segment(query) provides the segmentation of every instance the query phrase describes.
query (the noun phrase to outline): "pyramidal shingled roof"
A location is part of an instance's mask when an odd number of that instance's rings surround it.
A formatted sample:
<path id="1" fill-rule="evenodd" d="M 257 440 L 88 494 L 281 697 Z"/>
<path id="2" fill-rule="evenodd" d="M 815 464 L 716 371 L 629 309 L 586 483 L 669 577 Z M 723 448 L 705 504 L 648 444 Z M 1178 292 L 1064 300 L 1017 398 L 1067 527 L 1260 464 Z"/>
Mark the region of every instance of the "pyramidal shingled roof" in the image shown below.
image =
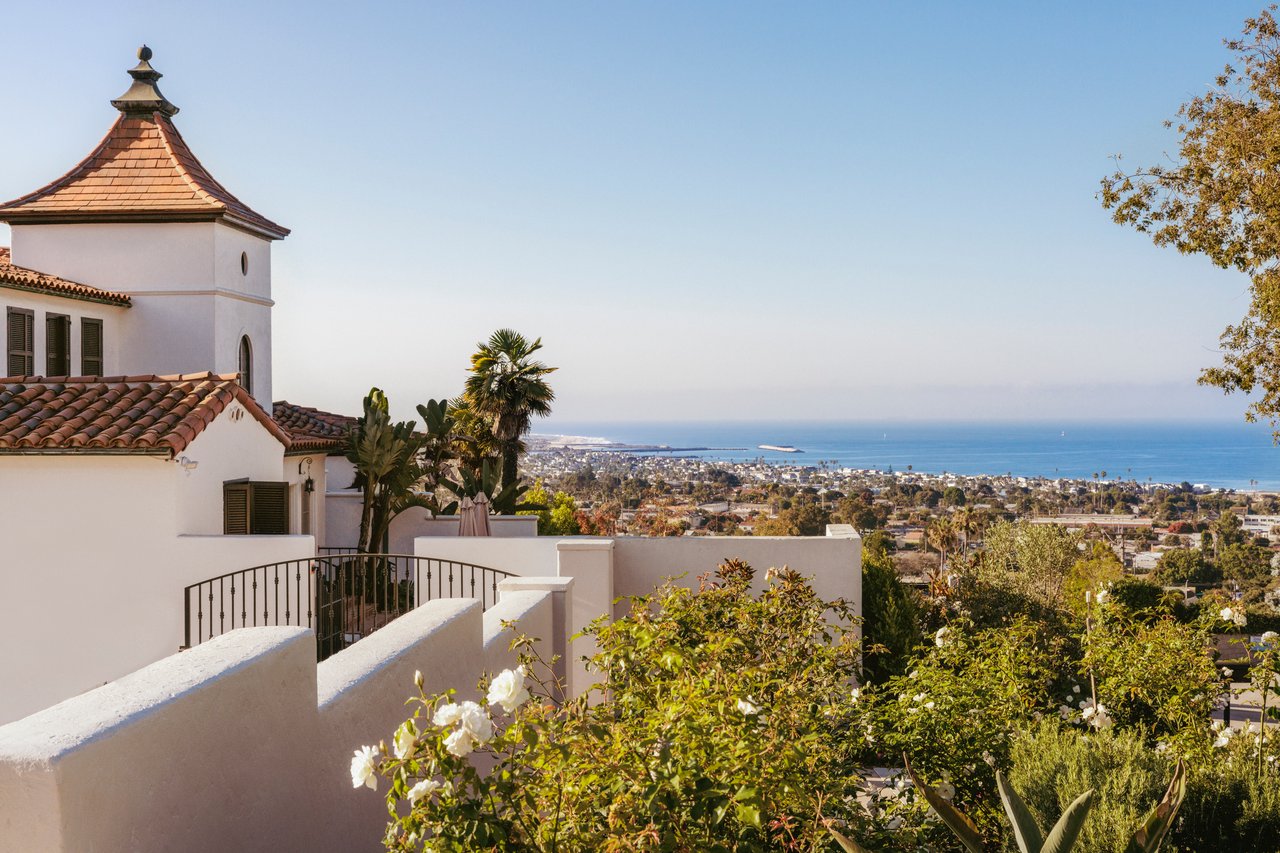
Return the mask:
<path id="1" fill-rule="evenodd" d="M 16 224 L 31 223 L 153 222 L 218 220 L 270 239 L 283 239 L 290 231 L 254 211 L 221 185 L 196 158 L 171 120 L 178 111 L 155 87 L 161 75 L 148 64 L 152 52 L 144 46 L 139 52 L 140 63 L 129 72 L 134 81 L 126 93 L 112 102 L 122 113 L 93 152 L 67 174 L 36 191 L 0 206 L 0 221 Z"/>

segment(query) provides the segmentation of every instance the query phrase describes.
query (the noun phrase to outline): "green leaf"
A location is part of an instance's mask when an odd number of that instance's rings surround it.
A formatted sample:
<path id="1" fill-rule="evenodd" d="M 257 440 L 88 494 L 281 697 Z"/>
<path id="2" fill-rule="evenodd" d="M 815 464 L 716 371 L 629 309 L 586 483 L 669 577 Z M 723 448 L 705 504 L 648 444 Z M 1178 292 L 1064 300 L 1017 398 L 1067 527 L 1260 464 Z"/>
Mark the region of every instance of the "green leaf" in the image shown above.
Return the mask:
<path id="1" fill-rule="evenodd" d="M 1174 773 L 1165 795 L 1134 834 L 1125 853 L 1156 853 L 1166 836 L 1186 795 L 1186 764 L 1180 759 L 1175 766 Z"/>
<path id="2" fill-rule="evenodd" d="M 831 834 L 846 853 L 871 853 L 867 849 L 856 842 L 833 829 L 829 829 Z"/>
<path id="3" fill-rule="evenodd" d="M 1089 789 L 1070 804 L 1048 835 L 1039 853 L 1067 853 L 1072 850 L 1093 802 L 1095 790 Z"/>
<path id="4" fill-rule="evenodd" d="M 971 853 L 985 853 L 981 835 L 973 821 L 921 780 L 917 775 L 904 753 L 904 765 L 911 779 L 924 795 L 937 814 Z"/>
<path id="5" fill-rule="evenodd" d="M 761 818 L 759 809 L 755 806 L 743 803 L 739 803 L 735 805 L 735 813 L 738 820 L 742 824 L 758 828 L 761 824 Z"/>
<path id="6" fill-rule="evenodd" d="M 1043 833 L 1023 801 L 1009 784 L 1003 773 L 997 770 L 996 777 L 999 792 L 1006 812 L 1012 825 L 1016 842 L 1021 853 L 1038 853 L 1044 844 Z"/>

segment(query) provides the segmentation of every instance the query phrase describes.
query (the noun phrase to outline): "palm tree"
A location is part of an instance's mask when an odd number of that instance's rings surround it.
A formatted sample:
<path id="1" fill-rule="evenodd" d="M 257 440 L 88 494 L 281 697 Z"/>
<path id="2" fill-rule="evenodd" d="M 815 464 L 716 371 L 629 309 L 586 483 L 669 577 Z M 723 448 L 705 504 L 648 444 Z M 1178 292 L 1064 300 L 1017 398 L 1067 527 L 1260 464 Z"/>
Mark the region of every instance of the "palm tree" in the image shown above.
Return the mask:
<path id="1" fill-rule="evenodd" d="M 540 338 L 530 342 L 514 330 L 500 329 L 493 333 L 487 342 L 479 343 L 472 357 L 471 374 L 466 380 L 464 395 L 469 408 L 488 422 L 492 433 L 500 446 L 502 459 L 502 486 L 507 486 L 517 479 L 517 460 L 522 445 L 520 439 L 530 430 L 532 416 L 544 417 L 550 414 L 554 393 L 544 377 L 556 369 L 529 358 L 543 346 Z"/>
<path id="2" fill-rule="evenodd" d="M 357 548 L 360 553 L 372 553 L 378 549 L 395 515 L 412 505 L 421 505 L 422 497 L 416 493 L 426 473 L 418 458 L 424 438 L 416 433 L 412 421 L 394 423 L 390 420 L 388 400 L 380 389 L 373 388 L 363 401 L 363 414 L 349 434 L 346 458 L 354 464 L 357 475 L 356 486 L 364 493 Z"/>

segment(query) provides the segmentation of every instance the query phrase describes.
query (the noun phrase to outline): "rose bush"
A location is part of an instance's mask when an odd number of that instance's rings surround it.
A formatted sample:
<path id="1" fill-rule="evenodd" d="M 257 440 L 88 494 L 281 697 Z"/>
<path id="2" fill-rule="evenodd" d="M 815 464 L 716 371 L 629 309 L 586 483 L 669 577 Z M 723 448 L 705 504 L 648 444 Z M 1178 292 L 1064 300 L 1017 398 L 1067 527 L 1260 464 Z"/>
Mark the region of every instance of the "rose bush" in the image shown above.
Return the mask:
<path id="1" fill-rule="evenodd" d="M 522 664 L 479 685 L 484 703 L 418 691 L 412 716 L 393 735 L 391 752 L 382 744 L 358 751 L 352 762 L 353 786 L 386 779 L 390 822 L 383 842 L 392 850 L 492 851 L 808 851 L 829 846 L 828 826 L 862 829 L 854 757 L 864 743 L 849 689 L 859 660 L 853 620 L 845 603 L 820 600 L 800 575 L 789 570 L 771 571 L 761 592 L 752 594 L 753 571 L 741 562 L 729 561 L 695 591 L 667 584 L 650 596 L 634 599 L 625 618 L 590 626 L 600 650 L 589 663 L 603 680 L 586 696 L 558 705 L 561 689 L 526 637 L 515 642 Z"/>

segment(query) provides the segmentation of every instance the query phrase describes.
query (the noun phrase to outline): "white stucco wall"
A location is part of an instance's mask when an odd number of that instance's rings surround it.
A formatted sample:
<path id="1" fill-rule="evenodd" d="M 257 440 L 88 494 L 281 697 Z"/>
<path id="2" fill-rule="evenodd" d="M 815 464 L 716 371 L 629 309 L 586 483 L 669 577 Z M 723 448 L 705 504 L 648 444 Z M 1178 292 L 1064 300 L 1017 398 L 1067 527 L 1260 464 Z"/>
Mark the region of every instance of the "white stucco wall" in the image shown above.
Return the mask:
<path id="1" fill-rule="evenodd" d="M 394 518 L 388 532 L 388 553 L 415 554 L 415 541 L 420 537 L 445 538 L 458 538 L 459 516 L 432 517 L 428 511 L 418 508 L 411 508 Z M 343 489 L 325 492 L 325 545 L 329 547 L 354 547 L 358 541 L 362 496 L 358 490 Z M 537 521 L 535 516 L 490 516 L 491 538 L 535 538 L 537 534 Z M 346 469 L 336 468 L 329 466 L 328 482 L 332 487 L 345 480 Z"/>
<path id="2" fill-rule="evenodd" d="M 122 320 L 123 338 L 119 352 L 119 371 L 128 374 L 164 374 L 212 371 L 225 374 L 237 372 L 239 338 L 248 333 L 254 348 L 254 397 L 270 412 L 272 395 L 270 242 L 216 222 L 166 223 L 56 225 L 21 225 L 12 227 L 13 263 L 104 289 L 129 293 L 134 301 Z M 240 253 L 247 254 L 249 274 L 241 274 Z"/>
<path id="3" fill-rule="evenodd" d="M 415 692 L 413 672 L 421 670 L 428 694 L 454 688 L 469 699 L 481 674 L 514 665 L 501 624 L 513 620 L 520 632 L 545 638 L 555 635 L 556 599 L 566 588 L 553 577 L 542 591 L 534 578 L 523 589 L 504 591 L 501 602 L 482 615 L 477 601 L 433 601 L 316 666 L 314 635 L 298 628 L 261 628 L 236 631 L 160 661 L 125 678 L 0 729 L 0 851 L 75 851 L 376 850 L 387 820 L 383 791 L 352 790 L 349 773 L 351 754 L 359 745 L 389 740 L 396 726 L 412 713 L 403 701 Z M 558 649 L 547 640 L 539 651 L 549 659 Z"/>
<path id="4" fill-rule="evenodd" d="M 756 569 L 756 589 L 762 589 L 767 568 L 788 566 L 811 578 L 816 593 L 829 600 L 841 598 L 851 602 L 856 616 L 861 614 L 861 538 L 848 526 L 833 526 L 826 537 L 618 537 L 613 539 L 533 537 L 525 538 L 419 537 L 414 544 L 416 555 L 479 565 L 518 575 L 555 575 L 574 578 L 572 617 L 575 632 L 600 615 L 620 616 L 627 611 L 626 601 L 614 602 L 614 598 L 647 594 L 669 577 L 677 577 L 683 586 L 696 587 L 699 575 L 712 571 L 727 558 L 743 558 Z M 580 681 L 586 677 L 576 661 L 593 648 L 581 637 L 571 649 Z"/>
<path id="5" fill-rule="evenodd" d="M 285 455 L 284 460 L 284 480 L 290 484 L 290 532 L 296 534 L 310 533 L 317 543 L 325 543 L 325 513 L 324 500 L 327 484 L 327 477 L 324 453 L 300 455 Z M 302 501 L 309 501 L 311 508 L 311 529 L 307 531 L 302 530 Z M 308 494 L 304 486 L 309 477 L 313 482 L 313 491 Z"/>
<path id="6" fill-rule="evenodd" d="M 243 479 L 280 482 L 285 479 L 284 445 L 240 403 L 234 401 L 210 423 L 180 454 L 198 465 L 194 470 L 183 470 L 180 465 L 171 465 L 180 471 L 181 486 L 177 493 L 178 511 L 176 532 L 182 534 L 221 534 L 223 530 L 223 489 L 225 481 Z"/>
<path id="7" fill-rule="evenodd" d="M 0 647 L 16 651 L 0 656 L 0 722 L 11 720 L 122 675 L 171 653 L 183 642 L 182 589 L 187 585 L 250 566 L 313 556 L 315 540 L 309 536 L 222 536 L 222 480 L 244 477 L 281 480 L 284 447 L 238 404 L 223 411 L 183 453 L 200 464 L 190 472 L 173 460 L 141 456 L 0 456 L 0 589 Z M 244 412 L 238 421 L 232 418 L 232 407 Z"/>
<path id="8" fill-rule="evenodd" d="M 33 375 L 51 375 L 47 365 L 46 314 L 57 314 L 71 317 L 71 375 L 81 375 L 82 341 L 81 319 L 88 318 L 101 320 L 103 329 L 103 375 L 119 375 L 119 354 L 122 343 L 122 327 L 125 315 L 130 309 L 124 307 L 44 295 L 0 286 L 0 319 L 9 307 L 33 311 L 34 363 Z M 7 362 L 0 366 L 0 372 L 7 371 Z"/>
<path id="9" fill-rule="evenodd" d="M 756 573 L 755 586 L 758 590 L 764 587 L 764 576 L 768 568 L 787 566 L 812 579 L 812 585 L 819 596 L 828 600 L 843 598 L 854 603 L 857 612 L 861 613 L 861 539 L 854 532 L 851 536 L 803 537 L 619 537 L 614 540 L 614 596 L 646 595 L 667 577 L 683 575 L 682 585 L 696 586 L 698 575 L 711 571 L 726 558 L 740 558 L 752 565 Z M 625 601 L 615 606 L 615 616 L 625 612 Z"/>

